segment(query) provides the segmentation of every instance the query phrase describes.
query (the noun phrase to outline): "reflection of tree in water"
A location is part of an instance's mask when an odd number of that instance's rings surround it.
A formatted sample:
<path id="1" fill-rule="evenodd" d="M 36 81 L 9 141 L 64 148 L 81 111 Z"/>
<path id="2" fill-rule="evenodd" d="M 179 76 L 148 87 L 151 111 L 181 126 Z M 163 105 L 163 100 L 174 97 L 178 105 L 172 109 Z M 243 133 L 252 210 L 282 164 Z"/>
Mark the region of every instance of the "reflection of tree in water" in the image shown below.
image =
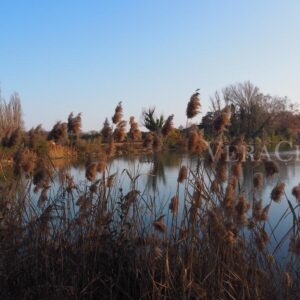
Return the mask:
<path id="1" fill-rule="evenodd" d="M 166 183 L 166 176 L 165 172 L 166 172 L 165 168 L 178 168 L 181 158 L 178 154 L 172 154 L 168 153 L 167 155 L 162 153 L 157 153 L 152 156 L 152 159 L 151 164 L 152 164 L 149 175 L 147 181 L 147 187 L 150 188 L 150 187 L 154 190 L 158 189 L 157 188 L 158 183 L 161 182 L 165 185 Z"/>

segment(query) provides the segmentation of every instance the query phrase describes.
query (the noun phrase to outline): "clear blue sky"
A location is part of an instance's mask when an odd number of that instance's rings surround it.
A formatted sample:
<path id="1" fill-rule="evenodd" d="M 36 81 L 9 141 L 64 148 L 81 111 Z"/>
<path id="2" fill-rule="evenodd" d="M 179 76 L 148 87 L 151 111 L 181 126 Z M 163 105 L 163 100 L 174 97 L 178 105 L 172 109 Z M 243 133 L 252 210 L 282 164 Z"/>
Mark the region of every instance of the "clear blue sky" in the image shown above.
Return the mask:
<path id="1" fill-rule="evenodd" d="M 83 112 L 83 130 L 100 129 L 106 116 L 111 116 L 118 101 L 123 101 L 125 117 L 133 115 L 139 118 L 143 107 L 153 106 L 166 115 L 174 112 L 176 125 L 185 124 L 185 108 L 190 95 L 196 88 L 201 88 L 203 111 L 207 111 L 209 104 L 209 96 L 228 84 L 246 80 L 250 80 L 261 88 L 263 92 L 290 97 L 292 101 L 300 103 L 300 1 L 284 1 L 268 0 L 245 1 L 222 0 L 206 1 L 160 0 L 118 1 L 62 0 L 52 1 L 0 0 L 0 84 L 4 98 L 8 99 L 11 93 L 16 91 L 20 94 L 27 128 L 42 123 L 48 130 L 57 120 L 65 120 L 70 112 Z"/>

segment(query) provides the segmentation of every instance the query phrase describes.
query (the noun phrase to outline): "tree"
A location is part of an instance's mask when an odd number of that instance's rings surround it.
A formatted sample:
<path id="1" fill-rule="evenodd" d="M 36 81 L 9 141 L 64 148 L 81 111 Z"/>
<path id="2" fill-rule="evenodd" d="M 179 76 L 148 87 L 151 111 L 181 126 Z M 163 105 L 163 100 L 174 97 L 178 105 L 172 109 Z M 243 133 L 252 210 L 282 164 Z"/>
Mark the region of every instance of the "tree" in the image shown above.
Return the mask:
<path id="1" fill-rule="evenodd" d="M 142 114 L 143 120 L 143 126 L 145 126 L 149 131 L 154 132 L 160 132 L 165 122 L 163 115 L 160 115 L 158 118 L 155 114 L 155 108 L 150 108 L 147 110 L 143 110 Z"/>
<path id="2" fill-rule="evenodd" d="M 272 125 L 281 112 L 285 111 L 287 106 L 287 99 L 284 97 L 274 97 L 262 93 L 258 87 L 247 81 L 247 82 L 230 85 L 226 87 L 222 90 L 222 94 L 216 92 L 213 98 L 211 98 L 212 106 L 213 118 L 217 117 L 221 110 L 222 105 L 229 105 L 232 107 L 231 126 L 229 132 L 230 136 L 243 135 L 247 138 L 254 138 L 262 135 L 266 132 L 269 133 L 273 130 Z"/>
<path id="3" fill-rule="evenodd" d="M 18 94 L 14 93 L 10 98 L 10 100 L 7 104 L 5 101 L 1 96 L 1 93 L 0 96 L 0 138 L 1 138 L 5 135 L 12 135 L 13 133 L 18 131 L 22 129 L 23 127 L 22 110 L 20 98 Z"/>

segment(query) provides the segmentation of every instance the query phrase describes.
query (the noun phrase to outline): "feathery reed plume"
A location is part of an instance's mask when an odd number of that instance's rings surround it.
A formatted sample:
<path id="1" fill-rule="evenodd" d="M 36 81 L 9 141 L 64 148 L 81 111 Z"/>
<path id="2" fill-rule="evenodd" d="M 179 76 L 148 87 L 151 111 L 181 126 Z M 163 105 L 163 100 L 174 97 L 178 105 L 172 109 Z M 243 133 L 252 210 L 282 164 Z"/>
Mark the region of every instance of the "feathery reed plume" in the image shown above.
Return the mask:
<path id="1" fill-rule="evenodd" d="M 94 181 L 96 177 L 98 169 L 98 164 L 94 162 L 95 163 L 91 163 L 87 166 L 86 171 L 86 175 L 85 173 L 86 178 L 90 181 Z"/>
<path id="2" fill-rule="evenodd" d="M 269 237 L 267 233 L 264 228 L 260 228 L 258 233 L 256 233 L 256 237 L 255 240 L 257 247 L 260 251 L 263 251 L 265 249 L 267 242 L 268 244 L 269 238 Z"/>
<path id="3" fill-rule="evenodd" d="M 242 163 L 240 162 L 235 163 L 232 167 L 232 175 L 238 178 L 242 176 L 243 172 Z"/>
<path id="4" fill-rule="evenodd" d="M 243 162 L 246 161 L 247 148 L 244 140 L 244 136 L 242 135 L 238 137 L 231 143 L 230 148 L 231 152 L 233 153 L 235 157 L 239 162 Z"/>
<path id="5" fill-rule="evenodd" d="M 169 116 L 165 122 L 162 128 L 161 132 L 163 136 L 167 136 L 173 129 L 174 127 L 173 122 L 174 116 L 173 114 Z"/>
<path id="6" fill-rule="evenodd" d="M 103 122 L 103 127 L 101 131 L 102 138 L 104 142 L 108 142 L 111 138 L 112 134 L 112 128 L 109 123 L 108 118 L 106 118 L 104 124 Z"/>
<path id="7" fill-rule="evenodd" d="M 225 196 L 223 202 L 224 207 L 229 211 L 232 211 L 234 207 L 235 201 L 235 191 L 236 183 L 237 181 L 235 177 L 232 177 L 230 181 L 229 181 L 226 189 Z"/>
<path id="8" fill-rule="evenodd" d="M 5 147 L 9 148 L 15 146 L 18 142 L 21 136 L 21 133 L 19 128 L 15 129 L 8 129 L 5 134 L 3 138 L 2 139 L 2 146 Z"/>
<path id="9" fill-rule="evenodd" d="M 296 199 L 299 204 L 300 202 L 300 185 L 296 186 L 292 189 L 292 194 Z"/>
<path id="10" fill-rule="evenodd" d="M 48 185 L 48 173 L 45 167 L 42 163 L 39 163 L 36 167 L 33 176 L 33 183 L 36 187 L 36 191 L 38 191 L 39 188 L 43 186 Z"/>
<path id="11" fill-rule="evenodd" d="M 229 230 L 227 230 L 225 235 L 225 239 L 226 243 L 230 245 L 230 246 L 234 246 L 232 245 L 236 244 L 236 235 L 233 231 Z"/>
<path id="12" fill-rule="evenodd" d="M 170 203 L 169 208 L 174 215 L 177 215 L 179 206 L 179 200 L 177 196 L 173 196 L 175 197 L 172 197 Z"/>
<path id="13" fill-rule="evenodd" d="M 73 111 L 68 117 L 68 121 L 67 126 L 68 132 L 73 134 L 77 136 L 78 136 L 81 130 L 82 123 L 81 114 L 80 112 L 77 116 L 75 116 L 73 115 Z"/>
<path id="14" fill-rule="evenodd" d="M 78 199 L 76 203 L 77 207 L 78 205 L 80 209 L 80 212 L 81 214 L 85 212 L 90 208 L 91 208 L 92 204 L 90 200 L 85 196 L 87 195 L 81 195 Z"/>
<path id="15" fill-rule="evenodd" d="M 122 102 L 119 102 L 116 108 L 115 107 L 115 112 L 112 118 L 112 122 L 115 124 L 119 123 L 121 120 L 123 116 L 122 111 L 123 113 Z"/>
<path id="16" fill-rule="evenodd" d="M 15 175 L 19 175 L 23 172 L 27 173 L 28 174 L 32 174 L 35 166 L 35 162 L 36 158 L 35 154 L 27 148 L 20 148 L 16 153 L 13 160 L 14 162 L 14 173 Z"/>
<path id="17" fill-rule="evenodd" d="M 266 221 L 268 217 L 268 213 L 270 208 L 270 204 L 269 204 L 265 206 L 262 211 L 260 215 L 258 220 L 261 221 Z"/>
<path id="18" fill-rule="evenodd" d="M 214 179 L 211 184 L 210 190 L 212 193 L 219 194 L 220 192 L 220 181 L 219 183 L 218 179 Z"/>
<path id="19" fill-rule="evenodd" d="M 160 135 L 156 133 L 153 135 L 153 139 L 152 148 L 154 152 L 158 152 L 161 151 L 162 147 L 162 141 L 160 136 L 158 136 Z"/>
<path id="20" fill-rule="evenodd" d="M 271 193 L 271 199 L 276 202 L 279 202 L 284 192 L 285 184 L 283 183 L 278 183 L 273 189 Z"/>
<path id="21" fill-rule="evenodd" d="M 162 256 L 162 251 L 160 247 L 156 246 L 155 246 L 153 250 L 153 255 L 155 260 L 158 259 L 160 259 Z"/>
<path id="22" fill-rule="evenodd" d="M 107 186 L 109 188 L 111 188 L 113 185 L 115 177 L 115 174 L 110 175 L 107 179 L 106 187 Z"/>
<path id="23" fill-rule="evenodd" d="M 222 153 L 220 158 L 217 164 L 216 169 L 216 178 L 217 178 L 219 182 L 225 182 L 227 178 L 227 154 L 225 150 Z"/>
<path id="24" fill-rule="evenodd" d="M 138 194 L 139 196 L 139 191 L 135 190 L 132 190 L 130 191 L 125 195 L 124 200 L 124 204 L 123 202 L 124 207 L 129 208 L 131 204 L 135 202 L 137 198 Z"/>
<path id="25" fill-rule="evenodd" d="M 152 132 L 148 132 L 145 137 L 144 141 L 143 142 L 143 147 L 148 149 L 152 147 L 153 141 L 153 134 Z"/>
<path id="26" fill-rule="evenodd" d="M 245 196 L 243 195 L 239 197 L 239 200 L 235 208 L 237 215 L 237 221 L 239 224 L 246 225 L 248 224 L 248 221 L 245 215 L 246 212 L 250 209 L 250 205 Z"/>
<path id="27" fill-rule="evenodd" d="M 266 172 L 266 176 L 268 177 L 272 177 L 274 174 L 279 172 L 279 170 L 278 166 L 274 161 L 270 161 L 266 160 L 264 163 L 265 170 Z"/>
<path id="28" fill-rule="evenodd" d="M 230 124 L 231 114 L 231 110 L 230 106 L 226 106 L 220 113 L 216 118 L 213 125 L 215 131 L 217 132 L 221 132 L 225 131 L 227 126 Z"/>
<path id="29" fill-rule="evenodd" d="M 48 135 L 48 140 L 52 140 L 56 143 L 59 144 L 63 144 L 67 143 L 68 139 L 67 123 L 65 123 L 57 122 L 53 127 L 49 134 Z"/>
<path id="30" fill-rule="evenodd" d="M 135 120 L 135 119 L 132 115 L 129 122 L 130 126 L 129 136 L 131 140 L 136 141 L 141 139 L 141 133 L 139 129 L 138 124 Z"/>
<path id="31" fill-rule="evenodd" d="M 200 107 L 201 107 L 199 96 L 200 94 L 197 92 L 196 91 L 191 97 L 189 102 L 188 103 L 186 111 L 187 118 L 190 119 L 194 118 L 200 111 Z"/>
<path id="32" fill-rule="evenodd" d="M 253 181 L 254 188 L 258 190 L 261 190 L 263 186 L 264 182 L 263 174 L 259 172 L 258 172 L 254 174 Z"/>
<path id="33" fill-rule="evenodd" d="M 162 215 L 156 219 L 153 223 L 153 227 L 159 232 L 164 233 L 166 232 L 166 223 L 165 225 L 163 218 L 164 220 L 164 215 Z"/>
<path id="34" fill-rule="evenodd" d="M 98 185 L 98 181 L 96 181 L 96 182 L 92 184 L 89 188 L 89 189 L 91 193 L 92 194 L 97 192 Z"/>
<path id="35" fill-rule="evenodd" d="M 67 174 L 66 173 L 65 180 L 66 178 L 67 187 L 66 189 L 68 193 L 71 193 L 72 191 L 75 187 L 74 180 L 73 182 L 73 177 L 72 177 Z"/>
<path id="36" fill-rule="evenodd" d="M 263 208 L 262 203 L 262 199 L 258 201 L 257 202 L 254 198 L 254 203 L 252 211 L 253 218 L 257 221 L 266 221 L 268 217 L 269 207 L 270 209 L 270 204 L 269 204 Z"/>
<path id="37" fill-rule="evenodd" d="M 125 140 L 126 136 L 126 126 L 127 122 L 123 120 L 119 122 L 116 127 L 113 134 L 114 138 L 117 142 L 121 142 Z"/>
<path id="38" fill-rule="evenodd" d="M 46 132 L 42 129 L 42 125 L 40 123 L 36 128 L 32 128 L 28 133 L 29 141 L 29 147 L 32 148 L 36 148 L 38 141 L 41 141 L 39 140 L 44 139 L 45 140 L 47 136 L 46 137 Z"/>
<path id="39" fill-rule="evenodd" d="M 193 201 L 192 203 L 195 207 L 200 208 L 201 204 L 201 192 L 203 188 L 203 184 L 200 179 L 196 179 L 195 181 L 195 185 L 194 190 L 192 201 Z"/>
<path id="40" fill-rule="evenodd" d="M 182 166 L 181 166 L 178 176 L 177 182 L 180 183 L 181 183 L 186 179 L 187 179 L 188 170 L 186 166 L 184 165 Z"/>
<path id="41" fill-rule="evenodd" d="M 37 205 L 40 209 L 42 207 L 45 202 L 46 202 L 48 197 L 47 196 L 47 192 L 49 188 L 49 186 L 47 186 L 43 188 L 40 195 Z"/>
<path id="42" fill-rule="evenodd" d="M 190 130 L 188 137 L 188 150 L 193 154 L 200 154 L 208 148 L 208 144 L 206 140 L 203 137 L 203 136 L 199 130 L 194 127 Z"/>

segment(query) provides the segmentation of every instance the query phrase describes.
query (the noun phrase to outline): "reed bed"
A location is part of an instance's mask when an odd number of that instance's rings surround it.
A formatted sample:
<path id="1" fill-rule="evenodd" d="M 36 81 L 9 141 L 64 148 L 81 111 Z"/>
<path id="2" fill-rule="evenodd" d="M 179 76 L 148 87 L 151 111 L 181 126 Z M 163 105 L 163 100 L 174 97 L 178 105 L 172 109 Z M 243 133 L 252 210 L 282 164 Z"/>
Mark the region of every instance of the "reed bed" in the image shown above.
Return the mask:
<path id="1" fill-rule="evenodd" d="M 29 149 L 19 149 L 15 156 L 12 177 L 6 176 L 0 183 L 0 253 L 1 299 L 300 299 L 299 260 L 300 251 L 299 208 L 299 186 L 295 187 L 292 192 L 298 204 L 293 206 L 285 193 L 285 186 L 280 181 L 279 169 L 273 161 L 264 161 L 253 163 L 253 189 L 251 198 L 247 199 L 240 185 L 245 161 L 244 142 L 242 138 L 231 143 L 230 156 L 236 162 L 228 164 L 224 134 L 229 125 L 230 110 L 226 107 L 216 120 L 216 142 L 213 148 L 214 160 L 207 156 L 208 144 L 199 130 L 194 126 L 186 133 L 185 146 L 198 161 L 195 167 L 182 164 L 178 172 L 176 193 L 169 199 L 159 200 L 138 182 L 142 175 L 138 167 L 132 173 L 127 170 L 112 175 L 110 166 L 115 150 L 112 135 L 123 138 L 122 108 L 120 102 L 111 121 L 116 124 L 115 133 L 110 130 L 107 136 L 109 144 L 99 159 L 89 158 L 86 164 L 86 179 L 78 182 L 66 171 L 58 173 L 48 157 L 38 157 Z M 269 209 L 271 205 L 279 205 L 278 201 L 287 201 L 290 207 L 282 216 L 273 230 L 267 230 Z M 271 176 L 279 179 L 268 199 L 259 199 L 265 179 Z M 292 216 L 293 226 L 280 241 L 274 237 L 282 219 Z M 162 135 L 158 134 L 147 134 L 144 147 L 151 148 L 155 154 L 161 146 Z M 200 103 L 197 92 L 188 103 L 187 116 L 191 120 L 199 111 Z M 276 255 L 276 251 L 284 241 L 289 243 L 289 260 L 284 266 Z M 135 121 L 131 118 L 132 140 L 140 136 Z M 172 127 L 173 116 L 169 117 L 164 133 Z M 130 183 L 122 184 L 125 177 Z M 271 245 L 271 239 L 277 242 Z"/>

